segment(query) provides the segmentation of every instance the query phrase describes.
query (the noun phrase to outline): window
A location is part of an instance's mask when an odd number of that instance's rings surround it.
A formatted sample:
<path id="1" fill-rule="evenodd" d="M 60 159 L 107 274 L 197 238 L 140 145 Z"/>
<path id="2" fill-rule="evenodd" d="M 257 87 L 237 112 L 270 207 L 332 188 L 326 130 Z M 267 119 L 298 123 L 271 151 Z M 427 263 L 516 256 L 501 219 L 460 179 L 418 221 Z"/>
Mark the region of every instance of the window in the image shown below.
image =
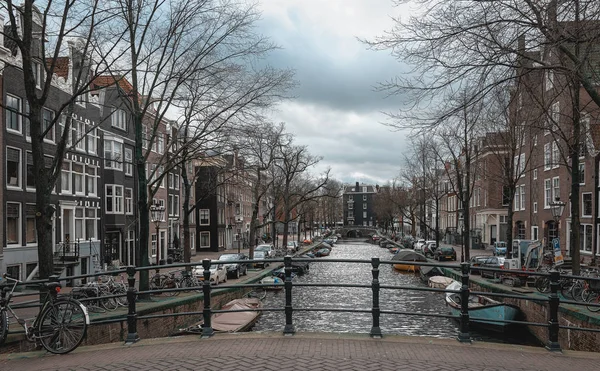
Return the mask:
<path id="1" fill-rule="evenodd" d="M 148 128 L 146 125 L 142 125 L 142 147 L 145 149 L 149 148 L 148 147 L 150 137 Z"/>
<path id="2" fill-rule="evenodd" d="M 40 63 L 36 62 L 32 62 L 32 68 L 33 76 L 35 81 L 35 85 L 37 88 L 41 88 L 41 79 L 42 81 L 41 67 Z"/>
<path id="3" fill-rule="evenodd" d="M 81 239 L 85 239 L 84 230 L 84 208 L 79 207 L 75 209 L 75 239 L 77 240 Z"/>
<path id="4" fill-rule="evenodd" d="M 367 187 L 365 186 L 362 187 L 362 192 L 365 193 L 367 192 Z"/>
<path id="5" fill-rule="evenodd" d="M 502 205 L 504 206 L 508 206 L 510 201 L 509 196 L 510 192 L 509 191 L 509 187 L 507 186 L 503 186 L 502 193 Z"/>
<path id="6" fill-rule="evenodd" d="M 169 215 L 172 216 L 178 216 L 179 214 L 179 196 L 170 194 L 168 197 L 169 197 Z"/>
<path id="7" fill-rule="evenodd" d="M 66 117 L 63 115 L 62 114 L 59 120 L 59 134 L 62 138 L 62 136 L 65 130 L 66 124 Z M 70 147 L 72 144 L 72 130 L 71 134 L 67 134 L 66 137 L 66 143 L 67 147 Z"/>
<path id="8" fill-rule="evenodd" d="M 363 195 L 363 201 L 367 201 L 367 195 Z"/>
<path id="9" fill-rule="evenodd" d="M 552 167 L 552 160 L 551 143 L 547 143 L 545 144 L 544 145 L 544 170 L 550 170 Z"/>
<path id="10" fill-rule="evenodd" d="M 96 216 L 97 210 L 94 208 L 85 208 L 85 231 L 87 239 L 98 239 L 97 228 L 97 214 Z"/>
<path id="11" fill-rule="evenodd" d="M 582 185 L 586 184 L 585 183 L 585 165 L 584 163 L 580 163 L 579 166 L 579 183 Z"/>
<path id="12" fill-rule="evenodd" d="M 6 205 L 6 237 L 7 245 L 19 245 L 21 241 L 20 237 L 21 235 L 21 204 L 19 203 L 8 202 Z"/>
<path id="13" fill-rule="evenodd" d="M 354 203 L 350 202 L 348 204 L 348 210 L 353 210 L 353 204 Z"/>
<path id="14" fill-rule="evenodd" d="M 560 117 L 560 102 L 556 102 L 552 104 L 551 109 L 551 122 L 549 126 L 554 133 L 558 132 L 559 123 Z"/>
<path id="15" fill-rule="evenodd" d="M 156 256 L 157 250 L 157 234 L 152 234 L 151 237 L 151 254 L 152 256 Z"/>
<path id="16" fill-rule="evenodd" d="M 55 113 L 53 111 L 46 108 L 43 108 L 42 115 L 42 130 L 44 131 L 48 130 L 47 134 L 45 135 L 44 139 L 49 141 L 54 142 L 55 139 L 53 122 Z"/>
<path id="17" fill-rule="evenodd" d="M 26 231 L 25 236 L 26 234 L 26 244 L 33 244 L 37 243 L 36 222 L 35 215 L 36 217 L 36 208 L 35 204 L 26 204 L 26 213 L 25 211 L 26 219 Z"/>
<path id="18" fill-rule="evenodd" d="M 552 191 L 552 180 L 550 179 L 545 179 L 544 182 L 544 196 L 545 194 L 544 203 L 544 208 L 549 208 L 551 203 L 553 202 Z"/>
<path id="19" fill-rule="evenodd" d="M 123 186 L 117 185 L 106 185 L 106 213 L 119 214 L 123 213 Z"/>
<path id="20" fill-rule="evenodd" d="M 520 210 L 525 210 L 525 185 L 521 185 L 519 188 L 520 188 Z"/>
<path id="21" fill-rule="evenodd" d="M 365 212 L 367 211 L 363 212 L 363 218 L 367 218 L 367 212 Z"/>
<path id="22" fill-rule="evenodd" d="M 200 209 L 199 212 L 199 224 L 202 225 L 209 225 L 209 221 L 210 210 L 208 209 Z"/>
<path id="23" fill-rule="evenodd" d="M 75 143 L 76 149 L 83 151 L 85 151 L 85 147 L 87 139 L 85 137 L 86 131 L 86 127 L 84 122 L 73 118 L 72 121 L 72 138 Z"/>
<path id="24" fill-rule="evenodd" d="M 21 265 L 19 264 L 15 265 L 7 266 L 6 268 L 6 272 L 7 276 L 12 278 L 15 279 L 21 280 L 20 274 L 21 275 L 20 271 L 21 269 Z"/>
<path id="25" fill-rule="evenodd" d="M 587 252 L 591 252 L 592 250 L 592 232 L 593 228 L 591 224 L 581 224 L 580 227 L 580 251 Z"/>
<path id="26" fill-rule="evenodd" d="M 552 179 L 553 185 L 552 196 L 553 196 L 552 200 L 554 200 L 559 197 L 560 197 L 560 181 L 559 177 L 555 177 Z"/>
<path id="27" fill-rule="evenodd" d="M 133 174 L 133 153 L 132 149 L 128 148 L 125 148 L 124 152 L 125 160 L 124 167 L 125 165 L 125 175 L 128 176 L 132 176 Z"/>
<path id="28" fill-rule="evenodd" d="M 516 174 L 519 178 L 524 175 L 525 165 L 525 154 L 521 154 L 514 157 L 514 164 L 515 176 Z"/>
<path id="29" fill-rule="evenodd" d="M 517 233 L 516 237 L 519 239 L 525 239 L 525 223 L 522 221 L 517 221 L 516 224 Z"/>
<path id="30" fill-rule="evenodd" d="M 5 106 L 4 104 L 6 119 L 6 126 L 7 130 L 20 133 L 22 132 L 22 126 L 21 103 L 21 99 L 13 95 L 7 94 L 6 99 Z"/>
<path id="31" fill-rule="evenodd" d="M 123 149 L 123 143 L 116 141 L 111 138 L 109 138 L 104 140 L 105 167 L 109 169 L 122 170 L 123 168 L 123 155 L 122 157 Z"/>
<path id="32" fill-rule="evenodd" d="M 97 181 L 96 174 L 97 170 L 96 167 L 90 166 L 86 166 L 86 172 L 87 194 L 90 195 L 96 195 L 97 193 Z"/>
<path id="33" fill-rule="evenodd" d="M 82 164 L 73 163 L 72 165 L 72 169 L 74 181 L 74 187 L 75 194 L 85 195 L 84 182 L 84 165 Z"/>
<path id="34" fill-rule="evenodd" d="M 200 239 L 199 244 L 200 242 L 200 248 L 209 248 L 210 246 L 210 232 L 200 232 Z"/>
<path id="35" fill-rule="evenodd" d="M 538 212 L 538 204 L 539 203 L 535 202 L 533 204 L 533 212 L 536 213 Z"/>
<path id="36" fill-rule="evenodd" d="M 126 123 L 127 118 L 126 113 L 125 111 L 117 108 L 113 108 L 111 116 L 111 126 L 125 131 L 127 130 Z"/>
<path id="37" fill-rule="evenodd" d="M 555 168 L 559 167 L 560 161 L 560 154 L 558 145 L 557 141 L 553 141 L 555 142 L 552 142 L 552 160 L 553 168 Z"/>
<path id="38" fill-rule="evenodd" d="M 162 133 L 158 133 L 160 134 L 157 134 L 157 152 L 160 154 L 164 153 L 164 136 Z"/>
<path id="39" fill-rule="evenodd" d="M 533 179 L 536 180 L 537 180 L 538 174 L 538 173 L 537 169 L 534 169 L 533 172 Z"/>
<path id="40" fill-rule="evenodd" d="M 582 196 L 582 216 L 585 217 L 591 217 L 592 215 L 592 193 L 583 193 Z"/>
<path id="41" fill-rule="evenodd" d="M 520 196 L 519 187 L 517 186 L 515 190 L 514 198 L 513 203 L 513 209 L 514 211 L 518 211 L 520 207 L 521 202 L 520 201 Z"/>
<path id="42" fill-rule="evenodd" d="M 21 188 L 21 150 L 15 148 L 7 147 L 6 154 L 6 183 L 7 187 Z"/>
<path id="43" fill-rule="evenodd" d="M 72 193 L 71 182 L 71 162 L 69 161 L 63 161 L 62 165 L 61 176 L 61 193 Z"/>
<path id="44" fill-rule="evenodd" d="M 96 154 L 97 152 L 97 143 L 99 138 L 98 136 L 98 132 L 96 128 L 95 127 L 94 129 L 92 124 L 87 124 L 86 127 L 87 135 L 86 133 L 87 143 L 87 149 L 89 154 Z"/>
<path id="45" fill-rule="evenodd" d="M 537 146 L 538 140 L 537 134 L 533 136 L 533 146 Z"/>
<path id="46" fill-rule="evenodd" d="M 546 75 L 545 84 L 545 89 L 548 90 L 552 89 L 554 85 L 554 77 L 553 70 L 549 69 L 546 72 L 545 77 Z"/>
<path id="47" fill-rule="evenodd" d="M 125 199 L 125 214 L 130 215 L 134 214 L 133 213 L 133 192 L 132 188 L 125 188 L 125 195 L 124 193 Z"/>
<path id="48" fill-rule="evenodd" d="M 363 203 L 363 209 L 367 209 L 367 203 Z"/>
<path id="49" fill-rule="evenodd" d="M 169 189 L 173 189 L 174 187 L 173 180 L 173 176 L 174 174 L 172 173 L 168 173 L 168 187 Z"/>

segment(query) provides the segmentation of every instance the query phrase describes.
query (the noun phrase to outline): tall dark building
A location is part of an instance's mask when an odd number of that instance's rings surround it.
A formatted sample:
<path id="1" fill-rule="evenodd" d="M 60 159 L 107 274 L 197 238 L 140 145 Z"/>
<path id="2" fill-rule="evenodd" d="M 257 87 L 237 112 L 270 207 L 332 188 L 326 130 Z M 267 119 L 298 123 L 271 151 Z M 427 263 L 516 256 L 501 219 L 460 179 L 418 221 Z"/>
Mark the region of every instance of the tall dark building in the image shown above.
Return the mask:
<path id="1" fill-rule="evenodd" d="M 373 226 L 377 226 L 377 218 L 374 211 L 374 196 L 378 191 L 379 186 L 375 185 L 360 184 L 356 181 L 355 185 L 345 185 L 343 195 L 344 221 L 344 225 Z"/>

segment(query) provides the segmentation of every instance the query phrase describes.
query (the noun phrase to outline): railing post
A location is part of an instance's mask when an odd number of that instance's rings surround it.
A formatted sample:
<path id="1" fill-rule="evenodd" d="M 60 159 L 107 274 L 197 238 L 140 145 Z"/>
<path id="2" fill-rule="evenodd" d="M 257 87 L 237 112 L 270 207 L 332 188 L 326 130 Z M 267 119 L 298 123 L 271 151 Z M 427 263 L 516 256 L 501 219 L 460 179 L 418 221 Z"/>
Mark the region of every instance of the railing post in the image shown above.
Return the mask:
<path id="1" fill-rule="evenodd" d="M 292 298 L 292 256 L 284 256 L 284 267 L 285 279 L 284 283 L 285 293 L 285 311 L 286 323 L 283 331 L 284 335 L 293 335 L 295 332 L 295 328 L 293 324 L 293 320 L 292 315 L 293 315 Z"/>
<path id="2" fill-rule="evenodd" d="M 549 340 L 546 348 L 551 351 L 562 351 L 559 342 L 558 343 L 559 328 L 558 311 L 560 300 L 558 293 L 560 277 L 560 272 L 556 270 L 552 270 L 550 273 L 550 285 L 551 291 L 549 297 L 549 320 L 548 324 Z"/>
<path id="3" fill-rule="evenodd" d="M 463 342 L 471 342 L 469 330 L 469 321 L 470 321 L 468 308 L 470 292 L 469 285 L 469 278 L 470 264 L 467 262 L 463 262 L 461 265 L 461 272 L 462 270 L 461 281 L 462 285 L 460 294 L 461 302 L 460 327 L 460 331 L 458 335 L 458 341 Z"/>
<path id="4" fill-rule="evenodd" d="M 127 337 L 125 343 L 127 345 L 132 344 L 136 342 L 140 339 L 137 330 L 136 296 L 135 279 L 136 268 L 133 266 L 127 266 L 127 273 L 128 277 L 127 279 L 128 283 L 127 296 L 128 305 L 127 324 L 128 330 Z"/>
<path id="5" fill-rule="evenodd" d="M 212 327 L 211 319 L 212 315 L 211 304 L 211 294 L 210 275 L 211 259 L 202 259 L 202 265 L 204 269 L 203 274 L 204 281 L 203 282 L 203 301 L 204 305 L 203 314 L 202 338 L 208 338 L 214 335 L 214 331 Z"/>
<path id="6" fill-rule="evenodd" d="M 380 310 L 379 303 L 380 291 L 379 274 L 380 258 L 372 258 L 371 262 L 372 266 L 372 310 L 373 324 L 369 335 L 373 338 L 381 338 L 382 336 L 380 325 Z"/>

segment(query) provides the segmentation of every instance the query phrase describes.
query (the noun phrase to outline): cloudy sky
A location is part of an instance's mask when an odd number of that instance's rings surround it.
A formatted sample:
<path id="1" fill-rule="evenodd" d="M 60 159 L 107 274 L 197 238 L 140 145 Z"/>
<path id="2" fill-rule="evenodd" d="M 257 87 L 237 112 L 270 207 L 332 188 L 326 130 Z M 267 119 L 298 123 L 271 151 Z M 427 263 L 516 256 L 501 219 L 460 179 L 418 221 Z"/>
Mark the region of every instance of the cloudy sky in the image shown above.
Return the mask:
<path id="1" fill-rule="evenodd" d="M 260 6 L 263 16 L 259 25 L 261 32 L 282 48 L 271 54 L 269 62 L 274 66 L 294 69 L 299 86 L 293 93 L 295 99 L 281 104 L 273 115 L 273 122 L 286 122 L 287 131 L 294 134 L 298 144 L 307 145 L 311 154 L 324 157 L 318 167 L 319 172 L 330 167 L 332 177 L 347 183 L 361 182 L 383 184 L 397 176 L 404 153 L 408 151 L 406 133 L 396 132 L 381 124 L 387 120 L 384 113 L 399 108 L 401 97 L 386 98 L 385 94 L 374 92 L 374 85 L 402 73 L 406 68 L 386 52 L 371 51 L 356 38 L 373 38 L 392 27 L 390 16 L 398 16 L 405 10 L 393 7 L 392 0 L 260 0 Z"/>

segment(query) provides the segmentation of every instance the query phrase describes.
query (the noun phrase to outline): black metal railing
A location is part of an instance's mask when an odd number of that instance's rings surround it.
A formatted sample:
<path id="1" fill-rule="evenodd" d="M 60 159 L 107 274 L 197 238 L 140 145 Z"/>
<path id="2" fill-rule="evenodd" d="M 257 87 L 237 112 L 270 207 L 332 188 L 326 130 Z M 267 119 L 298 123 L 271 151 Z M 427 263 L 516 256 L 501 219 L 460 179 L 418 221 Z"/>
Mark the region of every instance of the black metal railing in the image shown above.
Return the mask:
<path id="1" fill-rule="evenodd" d="M 54 253 L 54 257 L 62 262 L 69 262 L 78 261 L 80 256 L 80 249 L 79 240 L 74 242 L 62 242 L 58 243 L 55 247 Z"/>
<path id="2" fill-rule="evenodd" d="M 460 322 L 456 340 L 463 342 L 471 342 L 470 328 L 472 321 L 469 312 L 469 295 L 484 295 L 498 298 L 528 300 L 540 303 L 546 303 L 548 316 L 547 322 L 534 322 L 511 320 L 488 320 L 494 322 L 543 327 L 548 329 L 546 348 L 551 351 L 560 351 L 559 335 L 561 330 L 600 332 L 600 328 L 587 328 L 559 325 L 559 310 L 564 304 L 600 308 L 600 304 L 563 300 L 559 295 L 560 281 L 565 277 L 600 283 L 599 277 L 563 275 L 555 270 L 548 272 L 510 271 L 509 270 L 477 267 L 476 269 L 502 274 L 514 274 L 538 277 L 547 277 L 550 281 L 550 291 L 547 295 L 539 294 L 521 294 L 475 291 L 470 288 L 472 283 L 470 273 L 471 268 L 469 263 L 451 264 L 442 265 L 428 262 L 409 262 L 416 266 L 429 266 L 442 267 L 452 272 L 460 281 L 461 285 L 459 290 L 452 290 L 427 287 L 395 285 L 382 285 L 379 278 L 380 266 L 398 264 L 398 261 L 382 260 L 375 258 L 368 260 L 344 259 L 332 259 L 322 260 L 287 256 L 282 259 L 272 259 L 266 260 L 273 265 L 277 263 L 283 264 L 285 275 L 284 282 L 278 284 L 246 283 L 212 286 L 210 280 L 210 265 L 223 263 L 220 261 L 203 260 L 201 264 L 203 268 L 202 294 L 198 293 L 198 300 L 203 300 L 203 309 L 199 311 L 138 315 L 138 297 L 160 292 L 175 292 L 197 290 L 199 288 L 165 288 L 141 291 L 137 290 L 136 275 L 142 271 L 154 270 L 158 267 L 130 267 L 109 273 L 114 274 L 127 273 L 127 289 L 126 296 L 128 300 L 127 314 L 112 316 L 108 319 L 92 319 L 92 325 L 127 322 L 127 332 L 126 343 L 132 343 L 140 339 L 137 330 L 137 321 L 167 317 L 201 315 L 203 319 L 202 338 L 212 337 L 214 333 L 211 322 L 213 314 L 221 313 L 225 311 L 212 309 L 213 292 L 217 290 L 237 288 L 243 290 L 272 287 L 274 285 L 282 286 L 285 291 L 285 302 L 282 308 L 258 308 L 253 311 L 279 311 L 285 313 L 284 335 L 293 335 L 295 331 L 293 312 L 308 311 L 319 311 L 371 313 L 372 317 L 370 336 L 376 338 L 383 337 L 380 321 L 382 315 L 397 315 L 452 318 Z M 455 293 L 460 295 L 460 312 L 458 316 L 449 314 L 419 313 L 387 310 L 380 308 L 380 296 L 389 290 L 407 290 L 438 293 Z M 371 289 L 372 299 L 370 308 L 305 308 L 293 305 L 293 287 L 346 287 Z M 372 279 L 367 283 L 293 283 L 292 278 L 293 263 L 351 263 L 370 266 Z M 167 265 L 162 268 L 185 268 L 199 265 L 197 262 Z M 60 280 L 70 280 L 99 276 L 107 273 L 92 274 L 60 278 Z M 231 260 L 227 264 L 251 264 L 259 260 Z M 247 308 L 239 311 L 249 311 Z"/>

